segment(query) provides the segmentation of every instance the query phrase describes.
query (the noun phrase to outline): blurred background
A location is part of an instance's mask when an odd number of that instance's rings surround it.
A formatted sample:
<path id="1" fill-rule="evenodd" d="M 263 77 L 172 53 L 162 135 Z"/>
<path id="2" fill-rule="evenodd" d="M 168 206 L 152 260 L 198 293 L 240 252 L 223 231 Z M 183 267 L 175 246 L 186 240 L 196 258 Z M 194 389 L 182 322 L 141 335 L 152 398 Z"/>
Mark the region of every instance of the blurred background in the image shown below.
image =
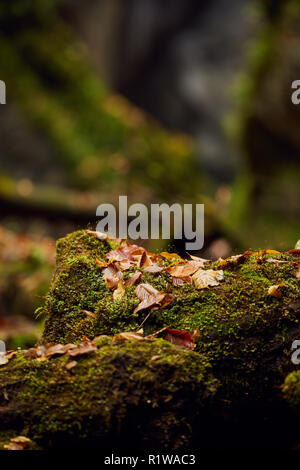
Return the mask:
<path id="1" fill-rule="evenodd" d="M 223 257 L 251 248 L 292 249 L 300 236 L 300 131 L 300 107 L 291 103 L 291 83 L 300 78 L 300 0 L 212 0 L 206 3 L 195 0 L 16 0 L 0 3 L 0 79 L 5 81 L 7 89 L 6 104 L 0 106 L 0 337 L 11 347 L 32 345 L 40 333 L 41 323 L 34 321 L 49 285 L 55 260 L 55 239 L 73 230 L 88 227 L 95 229 L 95 208 L 102 203 L 117 203 L 119 195 L 127 194 L 130 202 L 205 203 L 205 244 L 200 256 L 214 258 Z M 181 253 L 184 247 L 176 242 L 171 248 Z M 162 243 L 148 246 L 152 249 L 165 248 Z"/>

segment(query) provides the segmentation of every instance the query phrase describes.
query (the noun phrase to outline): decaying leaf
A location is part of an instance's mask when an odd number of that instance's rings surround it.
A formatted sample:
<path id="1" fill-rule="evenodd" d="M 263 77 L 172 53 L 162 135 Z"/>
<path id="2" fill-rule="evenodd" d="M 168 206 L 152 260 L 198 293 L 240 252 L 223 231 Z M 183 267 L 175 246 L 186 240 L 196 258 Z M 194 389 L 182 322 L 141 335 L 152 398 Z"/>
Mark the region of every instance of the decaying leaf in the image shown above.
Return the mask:
<path id="1" fill-rule="evenodd" d="M 113 338 L 114 341 L 120 341 L 127 340 L 140 341 L 145 339 L 145 337 L 143 335 L 143 331 L 142 329 L 137 332 L 123 332 L 116 334 Z"/>
<path id="2" fill-rule="evenodd" d="M 161 252 L 160 255 L 161 256 L 169 261 L 174 262 L 183 262 L 184 260 L 176 253 Z"/>
<path id="3" fill-rule="evenodd" d="M 119 281 L 117 288 L 113 293 L 113 299 L 114 301 L 122 299 L 125 293 L 125 289 L 124 286 L 123 281 Z"/>
<path id="4" fill-rule="evenodd" d="M 103 269 L 102 273 L 107 287 L 112 288 L 117 286 L 119 282 L 119 281 L 123 279 L 123 274 L 115 265 L 111 264 L 110 265 Z"/>
<path id="5" fill-rule="evenodd" d="M 68 355 L 72 357 L 74 357 L 92 352 L 93 351 L 97 350 L 97 346 L 94 343 L 86 341 L 83 343 L 82 343 L 77 347 L 68 351 Z"/>
<path id="6" fill-rule="evenodd" d="M 179 278 L 175 277 L 172 277 L 172 282 L 175 286 L 179 287 L 185 284 L 186 283 L 193 284 L 192 278 L 191 276 L 188 276 Z"/>
<path id="7" fill-rule="evenodd" d="M 224 280 L 224 275 L 223 270 L 213 270 L 211 269 L 205 270 L 201 268 L 191 277 L 196 288 L 197 289 L 202 289 L 206 288 L 210 286 L 218 286 L 220 281 Z"/>
<path id="8" fill-rule="evenodd" d="M 44 357 L 45 357 L 45 353 L 47 349 L 45 345 L 39 345 L 41 346 L 34 347 L 24 351 L 24 355 L 25 357 L 29 357 L 34 359 L 38 359 Z"/>
<path id="9" fill-rule="evenodd" d="M 179 331 L 181 330 L 167 328 L 165 331 L 164 338 L 165 340 L 170 342 L 175 345 L 184 347 L 185 348 L 193 350 L 196 346 L 195 341 L 199 338 L 200 334 L 200 330 L 186 331 Z"/>
<path id="10" fill-rule="evenodd" d="M 73 368 L 77 365 L 77 361 L 73 360 L 73 361 L 68 362 L 65 367 L 66 367 L 67 370 L 71 370 Z"/>
<path id="11" fill-rule="evenodd" d="M 281 283 L 282 284 L 270 286 L 268 290 L 268 295 L 279 298 L 283 297 L 282 296 L 282 292 L 281 288 L 285 286 L 285 284 Z"/>
<path id="12" fill-rule="evenodd" d="M 140 301 L 141 301 L 134 311 L 134 313 L 144 309 L 158 307 L 164 308 L 168 305 L 173 301 L 173 297 L 171 294 L 160 292 L 149 284 L 141 283 L 143 284 L 138 285 L 135 292 Z"/>
<path id="13" fill-rule="evenodd" d="M 9 450 L 23 450 L 28 447 L 28 446 L 32 441 L 28 438 L 24 436 L 18 436 L 16 437 L 11 439 L 9 443 L 10 444 L 4 445 L 4 449 Z"/>
<path id="14" fill-rule="evenodd" d="M 136 271 L 129 279 L 125 281 L 125 285 L 126 287 L 134 285 L 140 278 L 142 276 L 142 272 L 138 271 Z"/>
<path id="15" fill-rule="evenodd" d="M 98 266 L 102 268 L 105 267 L 107 267 L 108 263 L 98 259 L 99 258 L 95 258 L 95 261 L 97 265 Z"/>
<path id="16" fill-rule="evenodd" d="M 189 254 L 190 258 L 197 263 L 198 263 L 199 267 L 200 269 L 200 267 L 204 267 L 206 262 L 210 261 L 206 259 L 205 259 Z"/>
<path id="17" fill-rule="evenodd" d="M 152 263 L 154 264 L 148 266 L 143 269 L 145 271 L 143 272 L 155 273 L 163 271 L 165 268 L 164 266 L 160 266 L 156 263 Z"/>
<path id="18" fill-rule="evenodd" d="M 166 268 L 166 270 L 171 276 L 179 278 L 186 277 L 191 275 L 195 273 L 200 267 L 198 263 L 192 261 L 184 264 L 180 264 Z"/>
<path id="19" fill-rule="evenodd" d="M 238 265 L 245 261 L 247 259 L 247 255 L 244 253 L 245 254 L 235 255 L 234 255 L 225 259 L 226 260 L 221 259 L 219 260 L 218 267 L 222 267 L 223 268 L 229 265 Z"/>
<path id="20" fill-rule="evenodd" d="M 83 313 L 87 316 L 92 318 L 96 318 L 96 315 L 94 313 L 87 310 L 82 309 L 81 312 Z"/>
<path id="21" fill-rule="evenodd" d="M 70 350 L 75 348 L 77 346 L 71 343 L 69 344 L 64 345 L 62 344 L 56 344 L 51 346 L 47 348 L 44 354 L 47 357 L 45 358 L 50 358 L 53 356 L 58 355 L 62 355 L 64 354 Z"/>

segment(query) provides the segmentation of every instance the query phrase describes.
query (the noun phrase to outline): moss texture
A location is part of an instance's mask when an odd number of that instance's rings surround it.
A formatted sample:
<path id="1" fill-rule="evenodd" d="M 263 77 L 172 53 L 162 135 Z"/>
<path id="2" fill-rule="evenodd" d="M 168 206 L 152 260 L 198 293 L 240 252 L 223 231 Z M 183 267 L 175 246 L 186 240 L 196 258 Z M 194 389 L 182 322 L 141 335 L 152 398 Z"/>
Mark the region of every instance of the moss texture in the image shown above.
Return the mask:
<path id="1" fill-rule="evenodd" d="M 42 342 L 47 343 L 80 343 L 85 335 L 96 343 L 97 350 L 75 358 L 78 364 L 67 370 L 68 355 L 43 361 L 26 357 L 21 352 L 0 370 L 0 431 L 4 433 L 22 433 L 44 448 L 97 448 L 166 448 L 170 449 L 239 447 L 288 448 L 294 444 L 294 408 L 289 405 L 297 403 L 299 375 L 291 360 L 291 343 L 300 337 L 300 286 L 296 273 L 299 268 L 299 250 L 281 253 L 272 251 L 248 252 L 241 258 L 207 263 L 207 268 L 224 270 L 224 280 L 217 286 L 197 291 L 193 285 L 173 286 L 168 272 L 144 273 L 138 282 L 148 283 L 159 290 L 171 292 L 175 300 L 163 309 L 133 313 L 138 303 L 134 286 L 127 287 L 123 299 L 114 301 L 111 290 L 106 287 L 102 272 L 95 259 L 104 261 L 107 253 L 118 246 L 114 240 L 99 241 L 91 232 L 82 230 L 69 235 L 57 242 L 57 266 L 44 308 L 47 318 Z M 135 341 L 118 341 L 111 336 L 122 331 L 136 331 L 144 320 L 144 334 L 150 334 L 164 327 L 201 331 L 194 353 L 174 346 L 162 339 Z M 269 295 L 269 287 L 281 284 L 281 298 Z M 87 316 L 82 310 L 92 312 L 94 317 Z"/>
<path id="2" fill-rule="evenodd" d="M 296 261 L 300 259 L 298 254 L 258 252 L 245 257 L 242 263 L 227 263 L 224 269 L 224 279 L 219 286 L 199 291 L 189 284 L 180 287 L 172 286 L 171 276 L 165 272 L 152 274 L 144 272 L 139 282 L 147 282 L 159 290 L 168 291 L 173 294 L 174 300 L 167 308 L 152 311 L 144 325 L 145 334 L 150 334 L 164 327 L 176 328 L 182 330 L 200 329 L 200 335 L 195 351 L 207 356 L 212 364 L 217 377 L 223 381 L 228 381 L 228 395 L 235 393 L 230 384 L 233 379 L 239 377 L 240 384 L 237 393 L 240 397 L 240 385 L 254 397 L 268 387 L 268 381 L 276 381 L 279 385 L 285 374 L 290 368 L 290 343 L 300 335 L 299 315 L 300 309 L 300 296 L 299 281 L 296 277 Z M 133 313 L 139 302 L 135 294 L 135 286 L 127 288 L 125 296 L 120 301 L 114 301 L 111 290 L 106 287 L 101 270 L 97 265 L 94 258 L 105 260 L 105 255 L 111 248 L 107 241 L 100 241 L 84 230 L 74 233 L 59 241 L 57 247 L 57 269 L 44 309 L 47 315 L 43 341 L 50 342 L 75 342 L 86 336 L 91 339 L 102 334 L 111 335 L 122 331 L 137 330 L 149 313 L 147 310 Z M 278 298 L 268 295 L 269 286 L 283 284 L 282 297 Z M 87 317 L 82 310 L 94 312 L 95 318 Z M 210 262 L 210 268 L 218 268 L 218 262 Z M 254 386 L 252 380 L 259 377 L 263 379 Z"/>
<path id="3" fill-rule="evenodd" d="M 210 405 L 219 383 L 212 377 L 210 365 L 206 359 L 192 352 L 179 349 L 161 339 L 136 343 L 131 341 L 113 343 L 110 337 L 102 337 L 95 342 L 99 345 L 97 350 L 79 358 L 75 367 L 69 371 L 65 366 L 69 359 L 67 355 L 46 361 L 25 358 L 21 352 L 5 366 L 0 369 L 0 390 L 6 392 L 6 398 L 1 403 L 0 431 L 3 435 L 2 441 L 11 436 L 9 429 L 13 428 L 15 432 L 28 436 L 44 448 L 70 447 L 79 446 L 88 448 L 100 443 L 102 447 L 125 448 L 146 448 L 153 445 L 175 449 L 182 448 L 190 442 L 192 428 L 205 407 Z"/>

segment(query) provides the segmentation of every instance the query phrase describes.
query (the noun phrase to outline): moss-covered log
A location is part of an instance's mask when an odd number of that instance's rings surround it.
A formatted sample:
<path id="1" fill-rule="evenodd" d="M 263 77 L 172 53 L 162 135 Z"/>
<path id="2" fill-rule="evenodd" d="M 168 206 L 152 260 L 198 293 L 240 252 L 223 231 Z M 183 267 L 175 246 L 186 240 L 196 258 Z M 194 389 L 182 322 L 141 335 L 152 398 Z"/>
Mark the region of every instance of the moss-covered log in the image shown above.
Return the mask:
<path id="1" fill-rule="evenodd" d="M 172 345 L 161 339 L 136 342 L 129 341 L 114 342 L 108 337 L 100 337 L 95 342 L 98 346 L 97 350 L 76 358 L 77 364 L 70 370 L 65 366 L 73 361 L 67 354 L 44 361 L 27 357 L 21 352 L 5 366 L 1 368 L 0 377 L 0 433 L 3 441 L 12 435 L 12 431 L 21 434 L 26 434 L 44 448 L 81 446 L 85 448 L 96 446 L 118 448 L 145 448 L 153 446 L 173 448 L 180 448 L 190 443 L 192 427 L 209 408 L 219 383 L 213 377 L 208 360 L 193 352 L 177 349 Z M 202 432 L 204 440 L 205 436 L 203 428 Z"/>
<path id="2" fill-rule="evenodd" d="M 0 369 L 0 400 L 1 430 L 25 434 L 44 447 L 74 446 L 89 447 L 100 446 L 185 449 L 189 447 L 291 447 L 298 443 L 294 433 L 295 415 L 287 397 L 287 387 L 281 387 L 287 375 L 295 373 L 297 367 L 291 360 L 291 345 L 300 335 L 299 250 L 281 253 L 272 251 L 247 252 L 242 256 L 205 264 L 205 270 L 223 271 L 223 277 L 215 286 L 199 289 L 193 284 L 174 285 L 170 271 L 151 273 L 135 265 L 123 271 L 124 281 L 138 270 L 141 274 L 135 285 L 125 286 L 125 291 L 119 301 L 106 283 L 103 272 L 108 252 L 118 247 L 117 241 L 109 240 L 101 241 L 88 231 L 79 231 L 61 239 L 57 246 L 57 267 L 44 308 L 47 318 L 42 343 L 80 343 L 85 335 L 91 340 L 95 338 L 98 349 L 80 357 L 72 369 L 67 368 L 68 354 L 45 361 L 27 358 L 21 353 Z M 142 323 L 145 337 L 165 327 L 182 330 L 199 330 L 194 352 L 170 344 L 163 339 L 118 342 L 110 337 L 123 331 L 137 331 Z M 146 283 L 172 297 L 172 302 L 152 310 L 147 309 L 135 310 L 139 303 L 135 287 L 140 283 Z M 167 266 L 176 258 L 161 257 L 159 261 Z"/>

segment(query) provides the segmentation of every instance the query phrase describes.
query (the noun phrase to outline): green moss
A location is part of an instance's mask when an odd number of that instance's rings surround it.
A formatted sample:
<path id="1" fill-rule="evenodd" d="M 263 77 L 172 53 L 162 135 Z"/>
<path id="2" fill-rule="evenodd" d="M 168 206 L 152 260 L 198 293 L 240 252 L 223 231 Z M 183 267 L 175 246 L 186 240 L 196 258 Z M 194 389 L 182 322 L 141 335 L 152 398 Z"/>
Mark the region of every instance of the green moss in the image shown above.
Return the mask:
<path id="1" fill-rule="evenodd" d="M 72 445 L 77 441 L 86 446 L 96 441 L 100 441 L 102 446 L 108 443 L 111 436 L 115 437 L 113 445 L 118 447 L 118 435 L 126 440 L 126 430 L 130 433 L 127 439 L 135 438 L 134 446 L 147 446 L 148 438 L 162 447 L 182 447 L 190 436 L 191 428 L 204 406 L 209 404 L 218 387 L 218 381 L 213 378 L 209 362 L 203 357 L 189 351 L 178 349 L 161 339 L 152 341 L 134 342 L 112 342 L 110 337 L 96 339 L 99 349 L 87 355 L 76 357 L 77 364 L 70 372 L 65 367 L 68 360 L 68 355 L 43 362 L 33 359 L 25 359 L 21 353 L 7 365 L 0 369 L 0 387 L 9 390 L 10 401 L 6 406 L 6 414 L 9 422 L 10 403 L 18 404 L 14 414 L 22 417 L 23 427 L 20 431 L 46 448 Z M 196 406 L 194 419 L 188 412 L 192 402 Z M 0 431 L 4 424 L 1 419 Z"/>
<path id="2" fill-rule="evenodd" d="M 284 398 L 291 407 L 299 414 L 300 408 L 300 372 L 299 370 L 291 373 L 287 376 L 282 387 L 282 391 L 283 395 Z"/>
<path id="3" fill-rule="evenodd" d="M 196 351 L 207 356 L 213 366 L 217 377 L 223 378 L 230 373 L 242 376 L 245 388 L 249 389 L 254 376 L 265 376 L 268 365 L 263 362 L 262 358 L 272 354 L 273 349 L 280 351 L 280 366 L 271 371 L 270 377 L 264 381 L 260 382 L 261 390 L 253 389 L 253 393 L 263 393 L 264 387 L 276 376 L 276 382 L 282 380 L 282 371 L 290 364 L 287 352 L 293 338 L 300 330 L 298 304 L 300 295 L 299 282 L 295 274 L 295 261 L 298 256 L 287 253 L 271 253 L 259 252 L 245 258 L 244 262 L 238 265 L 228 263 L 224 270 L 224 280 L 216 287 L 200 290 L 188 284 L 178 288 L 172 285 L 170 275 L 166 273 L 144 274 L 139 282 L 147 282 L 159 290 L 171 292 L 175 300 L 166 308 L 149 311 L 133 312 L 139 302 L 135 294 L 135 286 L 128 287 L 124 296 L 120 301 L 113 301 L 112 291 L 106 287 L 101 270 L 93 260 L 100 250 L 107 249 L 106 243 L 96 239 L 89 233 L 82 231 L 70 235 L 58 243 L 58 258 L 60 265 L 60 271 L 53 282 L 45 307 L 48 315 L 43 340 L 53 342 L 76 342 L 85 335 L 90 338 L 105 334 L 111 335 L 122 331 L 137 330 L 142 323 L 146 334 L 150 334 L 164 327 L 176 328 L 182 330 L 200 329 L 200 337 L 197 343 Z M 269 286 L 284 283 L 281 298 L 271 297 L 268 293 Z M 88 317 L 81 311 L 83 309 L 94 312 L 95 318 Z M 218 269 L 217 262 L 211 262 L 209 268 Z M 269 261 L 277 259 L 280 263 Z"/>

